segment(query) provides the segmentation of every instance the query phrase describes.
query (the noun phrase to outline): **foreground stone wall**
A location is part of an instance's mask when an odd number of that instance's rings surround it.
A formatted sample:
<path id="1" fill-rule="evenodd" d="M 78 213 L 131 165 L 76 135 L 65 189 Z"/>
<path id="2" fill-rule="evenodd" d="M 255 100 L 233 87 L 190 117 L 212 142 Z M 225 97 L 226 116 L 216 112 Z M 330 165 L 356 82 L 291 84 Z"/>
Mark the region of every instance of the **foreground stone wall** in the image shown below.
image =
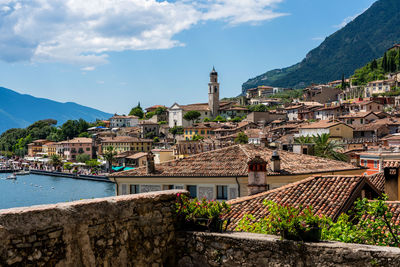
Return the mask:
<path id="1" fill-rule="evenodd" d="M 400 248 L 381 247 L 341 243 L 335 242 L 304 243 L 289 241 L 284 241 L 275 236 L 271 236 L 245 233 L 228 233 L 224 234 L 208 233 L 189 232 L 185 233 L 180 233 L 177 239 L 177 244 L 179 259 L 177 266 L 184 267 L 231 266 L 350 266 L 354 267 L 359 266 L 400 266 Z"/>
<path id="2" fill-rule="evenodd" d="M 167 265 L 174 261 L 175 251 L 175 218 L 173 211 L 177 193 L 182 191 L 172 190 L 162 192 L 123 196 L 51 205 L 37 206 L 4 210 L 0 210 L 0 266 L 153 266 Z"/>

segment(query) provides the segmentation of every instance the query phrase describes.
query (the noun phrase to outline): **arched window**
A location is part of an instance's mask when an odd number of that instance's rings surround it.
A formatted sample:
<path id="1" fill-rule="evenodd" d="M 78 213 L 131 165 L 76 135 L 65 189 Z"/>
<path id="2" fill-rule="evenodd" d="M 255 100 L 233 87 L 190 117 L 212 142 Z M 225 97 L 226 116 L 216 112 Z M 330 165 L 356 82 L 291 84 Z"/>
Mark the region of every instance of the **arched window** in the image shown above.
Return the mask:
<path id="1" fill-rule="evenodd" d="M 214 92 L 217 93 L 217 87 L 215 85 L 214 90 Z"/>

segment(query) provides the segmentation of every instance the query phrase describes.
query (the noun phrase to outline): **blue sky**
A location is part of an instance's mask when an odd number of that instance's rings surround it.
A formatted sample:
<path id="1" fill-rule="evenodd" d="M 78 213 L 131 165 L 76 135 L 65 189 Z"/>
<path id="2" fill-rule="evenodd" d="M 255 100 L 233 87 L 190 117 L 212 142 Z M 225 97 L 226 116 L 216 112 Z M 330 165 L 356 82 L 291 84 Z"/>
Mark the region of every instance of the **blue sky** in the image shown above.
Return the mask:
<path id="1" fill-rule="evenodd" d="M 208 75 L 213 65 L 219 73 L 221 86 L 221 97 L 237 96 L 240 92 L 242 83 L 248 79 L 272 69 L 286 67 L 302 60 L 308 51 L 318 46 L 323 39 L 342 27 L 373 4 L 375 0 L 220 0 L 180 0 L 166 2 L 151 0 L 0 0 L 0 85 L 19 92 L 64 102 L 75 102 L 112 113 L 128 113 L 131 107 L 140 102 L 145 107 L 156 104 L 163 104 L 169 106 L 175 102 L 182 104 L 206 102 Z"/>

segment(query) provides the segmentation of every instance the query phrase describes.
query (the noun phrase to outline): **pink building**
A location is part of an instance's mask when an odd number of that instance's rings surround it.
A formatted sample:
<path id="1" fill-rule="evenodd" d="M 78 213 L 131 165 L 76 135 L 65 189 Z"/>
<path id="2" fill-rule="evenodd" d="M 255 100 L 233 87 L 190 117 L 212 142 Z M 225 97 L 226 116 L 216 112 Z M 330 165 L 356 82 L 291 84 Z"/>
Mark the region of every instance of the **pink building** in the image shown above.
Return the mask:
<path id="1" fill-rule="evenodd" d="M 81 154 L 86 154 L 90 156 L 90 158 L 93 158 L 93 141 L 91 138 L 87 138 L 79 137 L 80 138 L 75 138 L 71 140 L 61 142 L 62 144 L 62 152 L 66 160 L 70 160 L 75 161 L 77 156 Z"/>

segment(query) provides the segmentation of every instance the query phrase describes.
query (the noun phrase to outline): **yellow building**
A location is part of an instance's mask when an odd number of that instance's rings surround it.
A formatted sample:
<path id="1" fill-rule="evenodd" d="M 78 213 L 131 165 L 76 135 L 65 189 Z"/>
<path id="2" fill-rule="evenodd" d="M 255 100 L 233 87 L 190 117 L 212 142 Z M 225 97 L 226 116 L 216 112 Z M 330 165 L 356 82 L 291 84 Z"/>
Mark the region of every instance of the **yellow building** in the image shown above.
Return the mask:
<path id="1" fill-rule="evenodd" d="M 42 146 L 42 152 L 50 157 L 51 156 L 56 154 L 56 143 L 54 142 L 50 142 L 45 144 Z"/>
<path id="2" fill-rule="evenodd" d="M 185 127 L 184 130 L 184 140 L 192 140 L 195 135 L 199 135 L 206 138 L 210 138 L 214 136 L 215 135 L 213 131 L 215 129 L 221 128 L 221 124 L 214 122 L 202 122 L 204 123 L 199 123 L 192 125 L 194 126 Z"/>
<path id="3" fill-rule="evenodd" d="M 43 145 L 52 142 L 44 139 L 39 139 L 32 142 L 33 143 L 28 144 L 28 156 L 33 157 L 39 154 L 43 153 Z"/>
<path id="4" fill-rule="evenodd" d="M 222 200 L 227 200 L 249 195 L 252 189 L 252 181 L 255 177 L 250 175 L 249 162 L 259 156 L 270 165 L 262 174 L 266 177 L 264 186 L 265 190 L 277 188 L 290 183 L 295 182 L 314 175 L 343 175 L 347 174 L 354 175 L 363 173 L 364 169 L 343 162 L 306 155 L 302 155 L 280 150 L 278 156 L 274 155 L 272 150 L 251 145 L 236 145 L 228 147 L 201 153 L 181 159 L 158 164 L 154 164 L 150 157 L 147 158 L 147 166 L 131 170 L 110 174 L 109 179 L 116 183 L 116 189 L 117 195 L 129 194 L 172 189 L 187 189 L 193 197 Z"/>
<path id="5" fill-rule="evenodd" d="M 118 136 L 114 137 L 110 137 L 102 139 L 101 144 L 101 150 L 103 154 L 109 146 L 113 147 L 115 152 L 120 153 L 128 151 L 147 152 L 151 150 L 152 146 L 153 140 L 149 139 L 142 139 L 134 137 L 126 136 Z"/>
<path id="6" fill-rule="evenodd" d="M 331 139 L 353 139 L 353 134 L 354 128 L 342 122 L 336 121 L 321 120 L 321 121 L 303 125 L 299 129 L 299 136 L 315 136 L 325 134 L 329 134 Z"/>
<path id="7" fill-rule="evenodd" d="M 154 159 L 156 164 L 161 163 L 168 161 L 174 160 L 175 158 L 174 153 L 172 149 L 153 149 L 152 152 L 153 153 L 155 157 Z"/>

